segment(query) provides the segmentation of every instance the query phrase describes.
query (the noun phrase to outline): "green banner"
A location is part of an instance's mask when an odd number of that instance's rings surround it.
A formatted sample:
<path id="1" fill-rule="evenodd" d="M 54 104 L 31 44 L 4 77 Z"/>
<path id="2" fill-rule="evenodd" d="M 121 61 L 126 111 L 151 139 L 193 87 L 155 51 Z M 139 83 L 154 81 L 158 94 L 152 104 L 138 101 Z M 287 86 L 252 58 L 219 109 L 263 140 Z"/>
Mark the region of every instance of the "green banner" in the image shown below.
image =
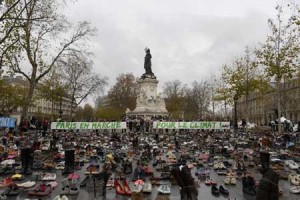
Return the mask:
<path id="1" fill-rule="evenodd" d="M 72 129 L 76 130 L 78 129 L 82 130 L 87 129 L 87 130 L 106 129 L 126 129 L 126 122 L 52 122 L 51 125 L 51 129 L 64 130 L 68 130 Z"/>
<path id="2" fill-rule="evenodd" d="M 226 122 L 208 121 L 200 121 L 198 122 L 153 122 L 153 128 L 156 129 L 216 129 L 221 130 L 226 129 L 230 129 L 230 122 Z"/>

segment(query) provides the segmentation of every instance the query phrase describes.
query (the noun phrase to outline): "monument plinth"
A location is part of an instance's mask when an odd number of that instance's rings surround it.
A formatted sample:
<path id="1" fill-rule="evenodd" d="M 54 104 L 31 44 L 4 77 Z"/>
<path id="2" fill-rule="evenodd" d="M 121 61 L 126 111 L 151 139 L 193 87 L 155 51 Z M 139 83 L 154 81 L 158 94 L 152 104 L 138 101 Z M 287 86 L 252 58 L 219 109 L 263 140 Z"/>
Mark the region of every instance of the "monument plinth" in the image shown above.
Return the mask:
<path id="1" fill-rule="evenodd" d="M 128 108 L 126 112 L 127 115 L 136 116 L 142 116 L 146 117 L 157 116 L 168 116 L 169 114 L 166 108 L 165 101 L 164 99 L 157 94 L 157 86 L 159 81 L 157 80 L 155 75 L 154 74 L 151 69 L 151 58 L 150 49 L 146 49 L 145 63 L 144 66 L 146 73 L 145 73 L 141 76 L 140 80 L 137 81 L 138 85 L 138 93 L 136 101 L 136 108 L 132 111 L 131 112 Z"/>

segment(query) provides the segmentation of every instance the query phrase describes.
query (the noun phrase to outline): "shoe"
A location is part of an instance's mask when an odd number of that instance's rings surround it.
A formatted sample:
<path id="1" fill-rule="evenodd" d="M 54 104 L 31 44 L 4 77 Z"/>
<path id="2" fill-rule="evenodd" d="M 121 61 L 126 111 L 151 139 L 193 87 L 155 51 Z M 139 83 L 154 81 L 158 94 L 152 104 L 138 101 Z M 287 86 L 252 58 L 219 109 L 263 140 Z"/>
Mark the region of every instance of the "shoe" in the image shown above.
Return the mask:
<path id="1" fill-rule="evenodd" d="M 216 187 L 217 183 L 214 179 L 210 179 L 210 181 L 211 185 L 215 185 Z"/>
<path id="2" fill-rule="evenodd" d="M 236 177 L 231 177 L 230 182 L 232 185 L 236 185 L 237 182 Z"/>
<path id="3" fill-rule="evenodd" d="M 211 186 L 211 191 L 213 195 L 219 195 L 220 193 L 219 189 L 214 185 Z"/>
<path id="4" fill-rule="evenodd" d="M 3 194 L 0 194 L 0 199 L 2 200 L 6 200 L 7 198 L 7 196 Z"/>
<path id="5" fill-rule="evenodd" d="M 114 186 L 114 182 L 113 178 L 110 178 L 107 182 L 106 187 L 113 187 Z"/>
<path id="6" fill-rule="evenodd" d="M 143 193 L 151 193 L 152 191 L 152 186 L 151 182 L 146 182 L 144 185 L 143 189 L 142 190 Z"/>
<path id="7" fill-rule="evenodd" d="M 211 185 L 211 181 L 210 177 L 207 177 L 205 181 L 205 185 L 211 186 L 209 185 Z"/>
<path id="8" fill-rule="evenodd" d="M 125 194 L 130 196 L 132 192 L 125 178 L 123 181 L 123 186 L 124 192 Z"/>
<path id="9" fill-rule="evenodd" d="M 116 190 L 116 194 L 123 195 L 125 195 L 125 193 L 124 189 L 120 184 L 118 180 L 115 180 L 114 185 Z"/>
<path id="10" fill-rule="evenodd" d="M 60 195 L 61 194 L 62 195 L 66 195 L 70 193 L 69 181 L 66 177 L 65 179 L 63 179 L 61 183 L 62 183 L 62 187 Z"/>
<path id="11" fill-rule="evenodd" d="M 231 177 L 229 176 L 227 176 L 224 181 L 225 184 L 228 185 L 231 183 Z"/>
<path id="12" fill-rule="evenodd" d="M 170 194 L 171 192 L 170 187 L 167 185 L 161 185 L 160 187 L 159 185 L 158 191 L 159 193 L 166 194 Z"/>
<path id="13" fill-rule="evenodd" d="M 11 178 L 9 177 L 6 178 L 2 181 L 0 183 L 0 187 L 5 187 L 10 186 L 13 182 Z"/>
<path id="14" fill-rule="evenodd" d="M 226 189 L 221 185 L 219 187 L 219 192 L 224 195 L 229 195 L 229 191 Z"/>
<path id="15" fill-rule="evenodd" d="M 69 193 L 70 195 L 74 195 L 79 193 L 79 191 L 78 187 L 71 187 L 69 191 L 71 191 Z"/>
<path id="16" fill-rule="evenodd" d="M 132 191 L 132 192 L 136 193 L 140 193 L 142 191 L 143 187 L 142 185 L 134 185 Z"/>

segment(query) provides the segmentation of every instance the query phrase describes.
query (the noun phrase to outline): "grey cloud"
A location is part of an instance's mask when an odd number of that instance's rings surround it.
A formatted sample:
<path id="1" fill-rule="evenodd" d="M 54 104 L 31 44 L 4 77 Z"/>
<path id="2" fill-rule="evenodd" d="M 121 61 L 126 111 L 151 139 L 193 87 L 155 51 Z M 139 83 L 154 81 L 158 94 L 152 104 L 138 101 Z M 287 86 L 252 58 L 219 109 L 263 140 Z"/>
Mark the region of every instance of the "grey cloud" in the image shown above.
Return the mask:
<path id="1" fill-rule="evenodd" d="M 203 7 L 202 11 L 198 2 L 195 6 L 190 2 L 181 8 L 179 1 L 146 1 L 146 5 L 141 3 L 143 1 L 127 1 L 108 1 L 98 1 L 91 1 L 98 5 L 88 6 L 85 1 L 78 2 L 80 6 L 73 5 L 72 12 L 66 14 L 73 20 L 88 19 L 98 28 L 99 32 L 97 37 L 93 38 L 93 46 L 95 70 L 110 78 L 110 84 L 113 84 L 117 74 L 130 72 L 139 77 L 144 71 L 143 67 L 144 51 L 145 45 L 151 49 L 153 66 L 153 70 L 159 80 L 161 85 L 167 81 L 178 79 L 185 83 L 190 84 L 192 81 L 207 78 L 212 74 L 216 73 L 220 69 L 221 65 L 229 62 L 244 51 L 245 46 L 255 44 L 264 40 L 268 30 L 267 21 L 274 6 L 270 1 L 252 1 L 254 6 L 253 8 L 242 7 L 232 8 L 232 10 L 225 10 L 231 5 L 218 5 L 209 1 L 200 1 L 207 3 L 218 12 L 210 15 Z M 264 7 L 254 7 L 257 6 L 262 6 L 269 5 L 264 12 Z M 198 8 L 200 9 L 199 14 L 196 13 Z M 234 0 L 233 3 L 241 0 Z M 166 6 L 170 6 L 169 11 Z M 223 13 L 217 13 L 223 11 Z"/>

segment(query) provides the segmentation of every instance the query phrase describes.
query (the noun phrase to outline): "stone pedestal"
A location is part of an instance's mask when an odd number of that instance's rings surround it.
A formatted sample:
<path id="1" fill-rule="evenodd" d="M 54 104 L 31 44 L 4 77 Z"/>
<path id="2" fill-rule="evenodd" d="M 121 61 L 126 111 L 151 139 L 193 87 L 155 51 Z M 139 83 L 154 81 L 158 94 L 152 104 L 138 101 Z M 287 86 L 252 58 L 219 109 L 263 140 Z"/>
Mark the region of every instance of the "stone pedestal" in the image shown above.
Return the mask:
<path id="1" fill-rule="evenodd" d="M 157 95 L 157 85 L 159 81 L 154 77 L 142 77 L 138 82 L 138 87 L 139 89 L 136 101 L 136 107 L 133 111 L 127 110 L 126 113 L 128 115 L 149 117 L 158 115 L 163 116 L 168 116 L 169 114 L 166 108 L 165 102 L 164 99 Z"/>

